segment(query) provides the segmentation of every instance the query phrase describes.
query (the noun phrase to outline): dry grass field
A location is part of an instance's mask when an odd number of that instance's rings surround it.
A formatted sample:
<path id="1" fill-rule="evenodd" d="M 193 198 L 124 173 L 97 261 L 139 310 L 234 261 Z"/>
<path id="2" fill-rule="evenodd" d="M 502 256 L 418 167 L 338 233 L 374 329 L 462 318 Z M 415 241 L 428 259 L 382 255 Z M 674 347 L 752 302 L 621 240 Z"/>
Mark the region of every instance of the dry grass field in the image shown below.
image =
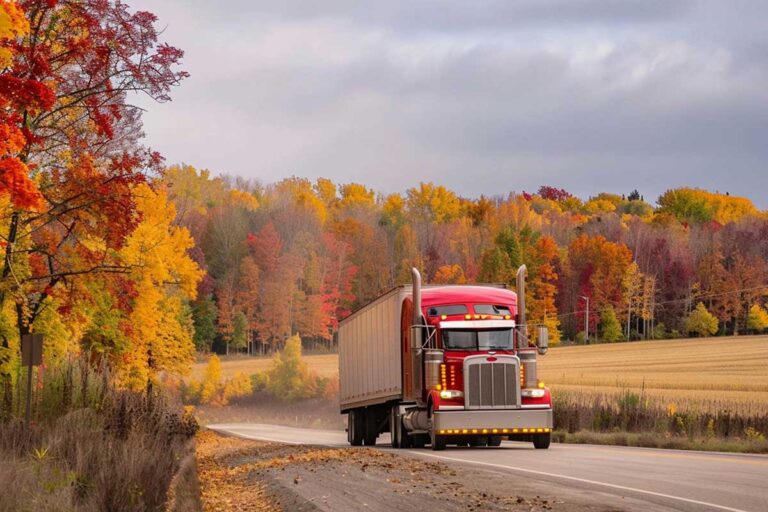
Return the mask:
<path id="1" fill-rule="evenodd" d="M 539 375 L 553 390 L 580 394 L 607 396 L 621 394 L 628 390 L 638 392 L 659 402 L 695 405 L 704 410 L 719 409 L 729 404 L 734 409 L 756 412 L 768 410 L 768 336 L 740 336 L 697 339 L 670 340 L 563 347 L 552 348 L 540 361 Z M 226 378 L 240 372 L 250 375 L 267 369 L 271 364 L 272 358 L 247 358 L 238 356 L 222 360 L 222 374 Z M 304 356 L 310 368 L 321 376 L 332 376 L 338 373 L 338 357 L 334 354 Z M 197 363 L 193 369 L 192 376 L 199 379 L 206 363 Z"/>
<path id="2" fill-rule="evenodd" d="M 539 376 L 556 391 L 595 395 L 617 395 L 629 390 L 640 393 L 655 401 L 704 410 L 722 410 L 726 408 L 748 412 L 768 412 L 768 336 L 742 336 L 699 339 L 671 340 L 564 347 L 554 349 L 540 360 Z"/>

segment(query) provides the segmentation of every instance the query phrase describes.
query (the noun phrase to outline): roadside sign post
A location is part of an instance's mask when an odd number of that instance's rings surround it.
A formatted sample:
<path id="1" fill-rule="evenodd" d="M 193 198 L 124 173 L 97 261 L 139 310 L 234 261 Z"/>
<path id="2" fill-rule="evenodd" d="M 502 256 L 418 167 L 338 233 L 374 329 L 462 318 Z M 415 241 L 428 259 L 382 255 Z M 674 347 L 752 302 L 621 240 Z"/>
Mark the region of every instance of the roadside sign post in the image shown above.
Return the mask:
<path id="1" fill-rule="evenodd" d="M 26 334 L 21 336 L 21 359 L 22 367 L 26 366 L 28 370 L 27 373 L 27 387 L 26 400 L 25 423 L 27 429 L 29 431 L 31 412 L 32 377 L 33 367 L 42 365 L 43 339 L 43 334 Z"/>

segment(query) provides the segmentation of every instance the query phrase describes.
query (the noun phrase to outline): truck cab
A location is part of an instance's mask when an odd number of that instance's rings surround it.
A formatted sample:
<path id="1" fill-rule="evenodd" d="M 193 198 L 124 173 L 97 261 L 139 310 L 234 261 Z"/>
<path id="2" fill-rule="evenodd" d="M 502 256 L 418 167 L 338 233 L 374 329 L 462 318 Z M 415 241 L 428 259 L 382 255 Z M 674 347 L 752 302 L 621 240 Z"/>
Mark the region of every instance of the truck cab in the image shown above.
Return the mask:
<path id="1" fill-rule="evenodd" d="M 351 445 L 374 445 L 380 433 L 389 431 L 393 447 L 421 447 L 429 444 L 434 450 L 442 450 L 448 445 L 499 446 L 503 438 L 532 442 L 539 449 L 549 447 L 553 421 L 551 393 L 537 377 L 536 357 L 547 352 L 547 331 L 543 326 L 527 326 L 525 311 L 525 265 L 517 273 L 517 292 L 498 285 L 422 286 L 420 273 L 414 268 L 412 287 L 396 287 L 372 301 L 339 324 L 340 411 L 348 416 L 348 438 Z"/>
<path id="2" fill-rule="evenodd" d="M 423 367 L 420 386 L 416 382 L 411 398 L 426 405 L 429 436 L 433 448 L 440 449 L 447 444 L 499 446 L 502 437 L 533 441 L 537 447 L 548 447 L 552 424 L 552 405 L 550 392 L 537 377 L 536 358 L 542 347 L 534 345 L 518 324 L 518 294 L 504 288 L 488 286 L 443 286 L 422 288 L 421 297 L 422 327 L 416 335 L 420 340 L 422 357 L 411 349 L 411 366 L 419 364 Z M 547 336 L 543 331 L 538 333 L 539 340 Z"/>

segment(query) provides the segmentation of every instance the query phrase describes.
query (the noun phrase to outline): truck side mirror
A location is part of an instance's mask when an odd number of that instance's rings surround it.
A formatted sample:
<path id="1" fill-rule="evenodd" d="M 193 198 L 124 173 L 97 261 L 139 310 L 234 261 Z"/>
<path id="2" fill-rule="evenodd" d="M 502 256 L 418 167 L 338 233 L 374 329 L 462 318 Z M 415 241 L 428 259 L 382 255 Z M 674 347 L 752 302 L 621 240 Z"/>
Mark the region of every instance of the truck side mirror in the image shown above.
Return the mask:
<path id="1" fill-rule="evenodd" d="M 548 350 L 548 328 L 545 326 L 539 326 L 538 328 L 537 345 L 537 349 L 539 354 L 544 355 Z"/>

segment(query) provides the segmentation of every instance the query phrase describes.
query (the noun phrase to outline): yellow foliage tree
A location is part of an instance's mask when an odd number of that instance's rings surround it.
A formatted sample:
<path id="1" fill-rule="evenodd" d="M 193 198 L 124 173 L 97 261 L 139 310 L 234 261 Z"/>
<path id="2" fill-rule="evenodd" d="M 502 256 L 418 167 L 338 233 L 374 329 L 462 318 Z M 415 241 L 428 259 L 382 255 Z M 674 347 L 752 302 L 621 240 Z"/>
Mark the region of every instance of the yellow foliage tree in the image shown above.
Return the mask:
<path id="1" fill-rule="evenodd" d="M 121 251 L 120 256 L 124 262 L 132 267 L 131 277 L 135 284 L 137 294 L 129 318 L 132 328 L 128 336 L 131 348 L 125 355 L 125 365 L 121 370 L 122 382 L 130 387 L 140 389 L 151 383 L 158 372 L 185 373 L 192 361 L 194 352 L 191 318 L 185 302 L 195 298 L 197 285 L 203 274 L 196 263 L 186 253 L 195 244 L 187 229 L 174 225 L 176 211 L 164 191 L 153 191 L 148 185 L 142 184 L 135 187 L 136 205 L 136 214 L 141 220 Z"/>
<path id="2" fill-rule="evenodd" d="M 436 284 L 466 284 L 466 279 L 462 267 L 457 264 L 452 265 L 444 265 L 438 268 L 432 281 Z"/>
<path id="3" fill-rule="evenodd" d="M 757 304 L 751 306 L 749 311 L 747 325 L 748 329 L 755 331 L 764 331 L 768 326 L 768 312 L 764 308 Z"/>

